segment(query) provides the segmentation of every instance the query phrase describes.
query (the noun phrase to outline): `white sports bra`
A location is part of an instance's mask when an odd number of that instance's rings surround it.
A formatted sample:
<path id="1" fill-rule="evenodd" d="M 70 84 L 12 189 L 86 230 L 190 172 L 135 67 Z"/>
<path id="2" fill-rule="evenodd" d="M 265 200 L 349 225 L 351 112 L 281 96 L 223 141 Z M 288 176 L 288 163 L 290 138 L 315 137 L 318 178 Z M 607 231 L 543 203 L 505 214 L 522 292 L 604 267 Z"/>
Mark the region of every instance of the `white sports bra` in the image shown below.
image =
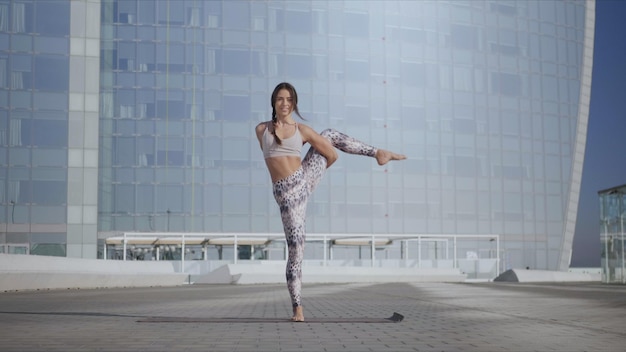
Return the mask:
<path id="1" fill-rule="evenodd" d="M 266 126 L 262 139 L 262 150 L 265 159 L 273 157 L 284 156 L 301 156 L 301 151 L 303 143 L 301 134 L 300 134 L 298 126 L 296 122 L 295 129 L 295 133 L 290 137 L 281 140 L 281 144 L 276 143 L 274 135 L 269 131 L 270 125 Z"/>

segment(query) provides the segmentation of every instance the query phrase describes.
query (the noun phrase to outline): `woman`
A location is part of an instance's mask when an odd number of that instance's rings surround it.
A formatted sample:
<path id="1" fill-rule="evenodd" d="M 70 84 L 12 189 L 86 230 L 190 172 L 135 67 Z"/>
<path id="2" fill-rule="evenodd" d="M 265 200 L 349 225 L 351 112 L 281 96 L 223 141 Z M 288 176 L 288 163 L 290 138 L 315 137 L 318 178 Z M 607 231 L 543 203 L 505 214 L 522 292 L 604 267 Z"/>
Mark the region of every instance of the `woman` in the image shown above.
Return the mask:
<path id="1" fill-rule="evenodd" d="M 392 160 L 403 160 L 405 156 L 372 147 L 334 130 L 328 129 L 319 134 L 307 125 L 295 123 L 292 115 L 293 111 L 302 119 L 297 106 L 297 93 L 291 84 L 284 82 L 277 85 L 271 96 L 272 120 L 261 123 L 256 127 L 256 132 L 273 184 L 273 194 L 279 206 L 288 248 L 288 258 L 286 270 L 287 285 L 291 298 L 293 309 L 292 321 L 304 321 L 301 298 L 301 266 L 304 253 L 306 205 L 309 197 L 323 176 L 325 169 L 331 166 L 338 158 L 335 148 L 347 153 L 375 157 L 379 165 L 383 165 Z M 306 142 L 312 146 L 301 161 L 301 149 Z"/>

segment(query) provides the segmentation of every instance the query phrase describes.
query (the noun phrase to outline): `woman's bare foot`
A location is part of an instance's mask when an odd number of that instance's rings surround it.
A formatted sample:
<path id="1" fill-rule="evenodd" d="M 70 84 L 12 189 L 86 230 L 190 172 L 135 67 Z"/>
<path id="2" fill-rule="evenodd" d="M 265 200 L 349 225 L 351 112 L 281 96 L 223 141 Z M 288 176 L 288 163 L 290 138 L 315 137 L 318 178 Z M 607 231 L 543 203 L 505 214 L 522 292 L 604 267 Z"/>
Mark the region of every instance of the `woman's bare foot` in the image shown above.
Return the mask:
<path id="1" fill-rule="evenodd" d="M 405 155 L 398 154 L 382 149 L 378 149 L 376 152 L 375 157 L 379 165 L 383 165 L 393 160 L 402 160 L 407 159 Z"/>
<path id="2" fill-rule="evenodd" d="M 302 306 L 298 306 L 293 308 L 293 317 L 290 319 L 294 322 L 303 322 L 304 320 L 303 311 Z"/>

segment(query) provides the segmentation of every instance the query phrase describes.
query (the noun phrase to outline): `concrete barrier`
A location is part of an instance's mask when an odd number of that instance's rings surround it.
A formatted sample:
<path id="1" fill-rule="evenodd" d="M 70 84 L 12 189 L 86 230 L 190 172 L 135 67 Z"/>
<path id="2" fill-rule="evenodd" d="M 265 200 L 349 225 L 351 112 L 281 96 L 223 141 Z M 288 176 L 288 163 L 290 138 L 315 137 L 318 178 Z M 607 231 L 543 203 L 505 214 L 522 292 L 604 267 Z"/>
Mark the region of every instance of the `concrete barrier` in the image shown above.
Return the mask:
<path id="1" fill-rule="evenodd" d="M 493 281 L 500 282 L 512 282 L 531 283 L 548 282 L 552 283 L 561 282 L 601 282 L 601 274 L 599 273 L 571 272 L 539 270 L 515 269 L 511 269 L 504 272 L 494 279 Z"/>
<path id="2" fill-rule="evenodd" d="M 397 282 L 464 282 L 466 278 L 458 269 L 448 268 L 397 268 L 330 266 L 312 266 L 303 265 L 303 281 L 307 283 L 374 283 Z M 270 284 L 285 283 L 285 262 L 270 262 L 264 261 L 263 264 L 228 264 L 200 277 L 193 283 L 200 284 Z"/>
<path id="3" fill-rule="evenodd" d="M 171 262 L 114 261 L 29 255 L 0 254 L 0 291 L 32 290 L 41 289 L 101 288 L 106 287 L 138 287 L 161 286 L 175 286 L 184 284 L 188 278 L 188 274 L 176 272 Z"/>

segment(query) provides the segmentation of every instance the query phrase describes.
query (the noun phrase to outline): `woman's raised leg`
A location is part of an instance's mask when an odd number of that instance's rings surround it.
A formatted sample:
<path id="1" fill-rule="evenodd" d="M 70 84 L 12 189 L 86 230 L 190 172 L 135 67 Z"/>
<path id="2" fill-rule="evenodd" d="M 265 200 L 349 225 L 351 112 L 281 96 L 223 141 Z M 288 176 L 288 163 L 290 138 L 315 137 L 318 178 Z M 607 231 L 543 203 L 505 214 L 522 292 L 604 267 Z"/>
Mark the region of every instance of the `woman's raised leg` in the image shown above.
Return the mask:
<path id="1" fill-rule="evenodd" d="M 390 151 L 376 148 L 338 131 L 331 129 L 326 129 L 319 134 L 329 139 L 334 147 L 346 153 L 366 156 L 375 157 L 379 165 L 383 165 L 392 160 L 401 160 L 406 159 L 406 156 L 394 153 Z"/>

